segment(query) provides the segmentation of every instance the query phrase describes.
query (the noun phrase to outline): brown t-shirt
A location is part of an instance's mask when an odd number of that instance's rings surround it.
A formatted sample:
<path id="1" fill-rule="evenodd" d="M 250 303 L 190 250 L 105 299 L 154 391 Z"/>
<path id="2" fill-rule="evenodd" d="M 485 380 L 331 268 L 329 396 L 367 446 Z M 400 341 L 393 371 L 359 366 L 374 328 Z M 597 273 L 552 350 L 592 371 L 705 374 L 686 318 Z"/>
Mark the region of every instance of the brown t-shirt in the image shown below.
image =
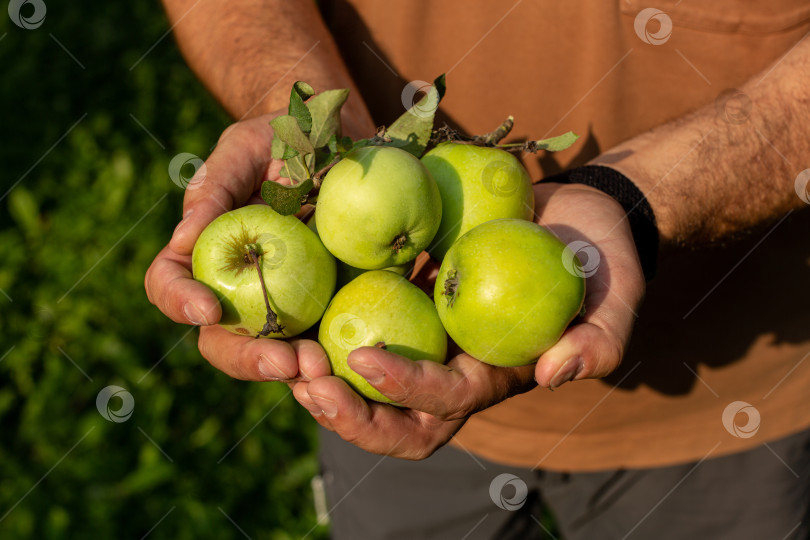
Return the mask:
<path id="1" fill-rule="evenodd" d="M 658 0 L 652 12 L 640 0 L 522 1 L 335 0 L 323 3 L 324 16 L 378 125 L 390 122 L 404 111 L 399 97 L 406 82 L 447 74 L 448 92 L 440 107 L 449 120 L 471 134 L 491 131 L 511 113 L 517 119 L 510 139 L 555 135 L 571 130 L 583 136 L 572 148 L 561 153 L 524 157 L 528 170 L 537 179 L 582 164 L 620 142 L 716 100 L 727 89 L 738 87 L 788 52 L 810 29 L 810 3 L 805 0 L 714 0 Z M 810 425 L 810 211 L 796 211 L 772 229 L 767 227 L 721 248 L 686 250 L 664 254 L 639 316 L 631 346 L 619 370 L 606 379 L 572 382 L 553 392 L 537 388 L 473 416 L 455 438 L 455 444 L 493 460 L 516 465 L 574 471 L 666 465 L 739 451 L 786 435 Z M 796 174 L 810 166 L 809 161 L 794 164 Z"/>

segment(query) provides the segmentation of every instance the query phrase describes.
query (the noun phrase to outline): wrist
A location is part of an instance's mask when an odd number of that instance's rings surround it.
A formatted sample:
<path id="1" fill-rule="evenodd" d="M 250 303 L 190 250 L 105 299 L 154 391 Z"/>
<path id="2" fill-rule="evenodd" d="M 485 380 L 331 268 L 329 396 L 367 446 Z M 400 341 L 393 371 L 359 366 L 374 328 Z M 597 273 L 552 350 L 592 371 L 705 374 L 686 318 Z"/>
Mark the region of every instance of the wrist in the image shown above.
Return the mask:
<path id="1" fill-rule="evenodd" d="M 648 281 L 655 276 L 659 245 L 659 233 L 655 215 L 643 192 L 626 176 L 615 169 L 599 165 L 588 165 L 566 171 L 558 175 L 544 179 L 541 183 L 552 183 L 589 186 L 608 195 L 622 207 L 629 225 L 645 277 Z"/>

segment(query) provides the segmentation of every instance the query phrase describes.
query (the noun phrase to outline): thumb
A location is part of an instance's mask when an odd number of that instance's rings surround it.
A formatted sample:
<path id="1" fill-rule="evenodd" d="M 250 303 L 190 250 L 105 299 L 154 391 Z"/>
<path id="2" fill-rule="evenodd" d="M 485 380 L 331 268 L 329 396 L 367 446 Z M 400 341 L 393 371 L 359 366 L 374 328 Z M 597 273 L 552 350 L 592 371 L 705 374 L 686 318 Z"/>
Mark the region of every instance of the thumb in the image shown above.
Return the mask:
<path id="1" fill-rule="evenodd" d="M 257 191 L 271 168 L 272 160 L 270 154 L 273 132 L 268 123 L 268 116 L 266 115 L 235 124 L 224 131 L 212 154 L 199 169 L 187 187 L 184 199 L 183 219 L 174 232 L 169 246 L 178 254 L 190 254 L 197 239 L 204 228 L 218 216 L 247 203 L 253 193 Z"/>
<path id="2" fill-rule="evenodd" d="M 535 378 L 539 386 L 554 388 L 568 381 L 604 377 L 617 368 L 622 359 L 624 347 L 620 338 L 609 331 L 591 323 L 582 323 L 569 328 L 557 344 L 540 356 L 535 369 Z"/>

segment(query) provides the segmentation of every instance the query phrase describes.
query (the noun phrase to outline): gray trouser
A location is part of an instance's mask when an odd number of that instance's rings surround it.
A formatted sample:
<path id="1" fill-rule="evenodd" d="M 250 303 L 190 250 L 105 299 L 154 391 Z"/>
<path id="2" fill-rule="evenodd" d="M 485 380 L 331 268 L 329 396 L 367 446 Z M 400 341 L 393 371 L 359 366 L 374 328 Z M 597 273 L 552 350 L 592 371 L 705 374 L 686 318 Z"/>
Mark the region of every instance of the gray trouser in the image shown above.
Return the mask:
<path id="1" fill-rule="evenodd" d="M 738 454 L 664 468 L 611 470 L 592 473 L 565 473 L 509 467 L 488 461 L 448 446 L 422 462 L 411 462 L 369 454 L 347 443 L 332 433 L 321 429 L 321 464 L 334 540 L 381 539 L 542 539 L 560 537 L 568 540 L 657 539 L 688 539 L 781 540 L 810 538 L 810 430 Z M 555 525 L 551 524 L 546 508 L 551 511 Z"/>

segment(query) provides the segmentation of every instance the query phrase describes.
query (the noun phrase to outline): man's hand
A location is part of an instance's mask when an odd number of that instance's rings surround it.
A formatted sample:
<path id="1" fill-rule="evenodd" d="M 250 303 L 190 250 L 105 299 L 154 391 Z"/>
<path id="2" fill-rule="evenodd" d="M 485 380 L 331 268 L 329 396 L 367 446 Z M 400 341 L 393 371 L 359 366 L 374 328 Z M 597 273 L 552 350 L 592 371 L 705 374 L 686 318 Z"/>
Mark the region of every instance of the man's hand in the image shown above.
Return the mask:
<path id="1" fill-rule="evenodd" d="M 598 190 L 580 185 L 539 184 L 535 186 L 537 222 L 550 229 L 566 244 L 578 241 L 591 245 L 578 251 L 586 277 L 585 315 L 575 321 L 565 332 L 559 342 L 541 356 L 536 366 L 535 379 L 540 386 L 554 388 L 570 380 L 604 377 L 618 367 L 630 338 L 637 311 L 645 292 L 645 282 L 630 229 L 623 209 L 614 199 Z"/>
<path id="2" fill-rule="evenodd" d="M 364 377 L 378 390 L 399 404 L 401 408 L 386 404 L 367 401 L 351 389 L 342 379 L 332 376 L 313 377 L 310 381 L 292 384 L 294 397 L 306 408 L 320 424 L 353 444 L 370 452 L 415 460 L 427 458 L 450 439 L 471 415 L 513 395 L 527 391 L 536 385 L 533 379 L 534 365 L 515 368 L 494 367 L 480 362 L 466 354 L 459 354 L 444 365 L 426 360 L 414 361 L 374 347 L 363 347 L 349 354 L 349 366 Z M 311 375 L 324 372 L 324 367 L 309 364 L 306 371 Z"/>
<path id="3" fill-rule="evenodd" d="M 234 124 L 224 131 L 215 150 L 188 185 L 184 200 L 183 219 L 176 228 L 169 243 L 156 257 L 146 274 L 145 286 L 149 300 L 173 321 L 200 326 L 199 348 L 203 356 L 214 366 L 233 377 L 246 380 L 287 380 L 300 377 L 296 351 L 308 350 L 309 344 L 263 339 L 258 340 L 233 334 L 217 326 L 221 313 L 221 307 L 214 293 L 206 286 L 194 280 L 191 273 L 191 255 L 195 242 L 204 228 L 219 215 L 244 205 L 264 202 L 257 194 L 263 180 L 278 180 L 281 163 L 270 159 L 272 132 L 268 121 L 277 114 L 268 114 Z"/>
<path id="4" fill-rule="evenodd" d="M 373 347 L 360 348 L 349 355 L 349 366 L 403 408 L 365 400 L 338 377 L 315 375 L 328 372 L 328 366 L 317 365 L 312 356 L 307 370 L 313 380 L 292 384 L 295 397 L 321 425 L 367 451 L 409 459 L 424 459 L 448 441 L 472 414 L 532 388 L 536 385 L 555 387 L 569 380 L 605 376 L 619 365 L 635 320 L 635 312 L 643 297 L 645 282 L 623 210 L 613 199 L 589 186 L 536 185 L 538 223 L 548 227 L 565 242 L 583 241 L 593 246 L 585 251 L 591 258 L 584 265 L 589 270 L 586 284 L 585 315 L 574 321 L 558 343 L 541 356 L 537 364 L 516 368 L 495 367 L 482 363 L 466 354 L 459 354 L 443 365 L 428 361 L 413 361 Z"/>

